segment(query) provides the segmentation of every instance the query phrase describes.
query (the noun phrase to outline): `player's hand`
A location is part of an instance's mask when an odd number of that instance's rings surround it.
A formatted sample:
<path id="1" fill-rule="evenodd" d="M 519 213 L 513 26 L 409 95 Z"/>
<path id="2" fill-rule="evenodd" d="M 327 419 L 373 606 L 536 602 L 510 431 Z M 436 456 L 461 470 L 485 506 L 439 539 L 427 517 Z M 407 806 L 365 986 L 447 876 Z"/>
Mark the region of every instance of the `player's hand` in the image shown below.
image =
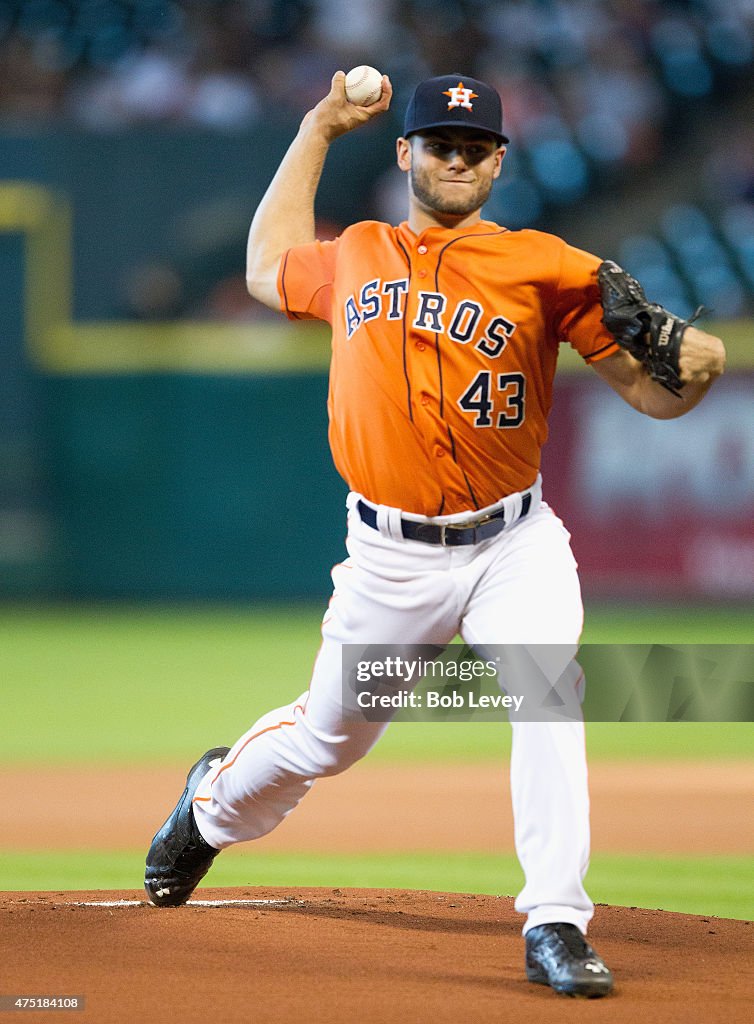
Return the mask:
<path id="1" fill-rule="evenodd" d="M 348 101 L 345 89 L 345 72 L 337 71 L 333 77 L 330 92 L 310 111 L 305 115 L 301 126 L 308 125 L 317 127 L 325 136 L 328 142 L 356 128 L 388 110 L 392 96 L 392 86 L 387 75 L 382 76 L 382 93 L 379 100 L 368 106 L 358 106 Z"/>
<path id="2" fill-rule="evenodd" d="M 719 338 L 693 326 L 689 326 L 684 331 L 679 358 L 680 377 L 683 383 L 694 383 L 703 384 L 723 373 L 725 367 L 726 355 L 724 345 Z"/>

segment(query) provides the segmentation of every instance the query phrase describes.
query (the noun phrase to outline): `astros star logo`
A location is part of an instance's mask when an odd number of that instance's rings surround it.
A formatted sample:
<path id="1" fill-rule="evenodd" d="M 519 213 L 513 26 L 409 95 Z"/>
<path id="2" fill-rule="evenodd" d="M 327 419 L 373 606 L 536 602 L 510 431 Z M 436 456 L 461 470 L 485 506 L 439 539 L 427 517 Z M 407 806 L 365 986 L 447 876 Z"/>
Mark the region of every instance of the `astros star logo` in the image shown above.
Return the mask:
<path id="1" fill-rule="evenodd" d="M 463 107 L 469 110 L 473 110 L 471 100 L 477 98 L 478 94 L 473 93 L 471 89 L 464 87 L 463 82 L 459 82 L 458 87 L 452 87 L 442 93 L 450 97 L 450 101 L 447 106 L 449 110 L 456 107 Z"/>

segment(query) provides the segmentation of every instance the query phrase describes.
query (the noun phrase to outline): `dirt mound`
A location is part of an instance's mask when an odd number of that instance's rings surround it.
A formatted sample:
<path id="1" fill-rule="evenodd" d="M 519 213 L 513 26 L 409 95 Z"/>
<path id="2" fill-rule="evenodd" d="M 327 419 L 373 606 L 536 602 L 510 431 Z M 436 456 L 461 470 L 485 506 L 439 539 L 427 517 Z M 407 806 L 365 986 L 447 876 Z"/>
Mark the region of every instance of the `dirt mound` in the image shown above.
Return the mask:
<path id="1" fill-rule="evenodd" d="M 754 923 L 615 907 L 599 907 L 589 937 L 614 971 L 617 991 L 607 999 L 588 1003 L 560 996 L 524 980 L 521 923 L 510 898 L 403 891 L 287 889 L 202 889 L 187 907 L 159 911 L 144 904 L 142 892 L 0 893 L 0 967 L 3 995 L 83 995 L 85 1012 L 66 1014 L 66 1019 L 137 1024 L 176 1020 L 184 1024 L 224 1022 L 339 1024 L 404 1021 L 414 1024 L 506 1022 L 552 1024 L 583 1020 L 589 1014 L 611 1024 L 703 1021 L 707 1024 L 750 1022 L 754 987 Z M 62 1013 L 24 1011 L 23 1021 L 61 1019 Z"/>

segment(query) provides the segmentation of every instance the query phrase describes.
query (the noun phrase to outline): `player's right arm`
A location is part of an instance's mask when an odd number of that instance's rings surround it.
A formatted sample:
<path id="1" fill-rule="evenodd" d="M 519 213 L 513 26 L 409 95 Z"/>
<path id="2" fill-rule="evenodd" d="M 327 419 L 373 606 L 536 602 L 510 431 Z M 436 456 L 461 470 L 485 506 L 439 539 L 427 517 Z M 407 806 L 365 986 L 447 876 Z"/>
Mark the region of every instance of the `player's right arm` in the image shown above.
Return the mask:
<path id="1" fill-rule="evenodd" d="M 248 236 L 246 270 L 247 289 L 252 296 L 276 311 L 280 310 L 277 282 L 280 261 L 285 252 L 294 246 L 312 243 L 315 238 L 314 200 L 330 144 L 337 138 L 388 109 L 392 93 L 389 79 L 384 75 L 382 97 L 368 107 L 355 106 L 345 98 L 345 72 L 339 71 L 333 77 L 330 92 L 304 117 L 300 129 L 282 161 L 253 218 Z"/>

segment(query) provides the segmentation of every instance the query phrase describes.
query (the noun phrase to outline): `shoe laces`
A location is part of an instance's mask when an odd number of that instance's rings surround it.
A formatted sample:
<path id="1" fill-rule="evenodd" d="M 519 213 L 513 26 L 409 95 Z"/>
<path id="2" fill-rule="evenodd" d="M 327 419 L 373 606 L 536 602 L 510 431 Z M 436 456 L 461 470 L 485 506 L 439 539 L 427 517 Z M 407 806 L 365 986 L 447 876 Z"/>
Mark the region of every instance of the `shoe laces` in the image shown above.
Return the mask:
<path id="1" fill-rule="evenodd" d="M 574 925 L 566 923 L 554 925 L 556 933 L 567 949 L 574 957 L 581 958 L 591 955 L 591 951 L 579 929 Z"/>

